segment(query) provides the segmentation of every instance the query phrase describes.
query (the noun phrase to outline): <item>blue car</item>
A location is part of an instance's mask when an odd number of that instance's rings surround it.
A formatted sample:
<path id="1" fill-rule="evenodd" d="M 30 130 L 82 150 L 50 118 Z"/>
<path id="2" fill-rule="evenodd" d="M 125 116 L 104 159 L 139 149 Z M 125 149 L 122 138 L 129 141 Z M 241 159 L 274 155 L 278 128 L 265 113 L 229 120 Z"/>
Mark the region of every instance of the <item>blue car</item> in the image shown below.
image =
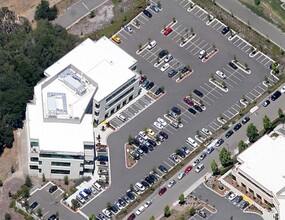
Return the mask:
<path id="1" fill-rule="evenodd" d="M 144 11 L 143 9 L 143 13 L 149 18 L 153 17 L 152 16 L 152 15 L 149 11 L 145 9 Z"/>
<path id="2" fill-rule="evenodd" d="M 158 7 L 157 6 L 152 4 L 151 6 L 150 4 L 150 10 L 151 8 L 154 12 L 158 13 L 160 11 Z"/>
<path id="3" fill-rule="evenodd" d="M 146 87 L 147 90 L 151 90 L 149 89 L 153 88 L 154 84 L 153 82 L 150 82 Z"/>
<path id="4" fill-rule="evenodd" d="M 90 190 L 86 188 L 87 189 L 82 190 L 88 195 L 91 195 L 92 191 L 91 193 L 91 190 Z"/>

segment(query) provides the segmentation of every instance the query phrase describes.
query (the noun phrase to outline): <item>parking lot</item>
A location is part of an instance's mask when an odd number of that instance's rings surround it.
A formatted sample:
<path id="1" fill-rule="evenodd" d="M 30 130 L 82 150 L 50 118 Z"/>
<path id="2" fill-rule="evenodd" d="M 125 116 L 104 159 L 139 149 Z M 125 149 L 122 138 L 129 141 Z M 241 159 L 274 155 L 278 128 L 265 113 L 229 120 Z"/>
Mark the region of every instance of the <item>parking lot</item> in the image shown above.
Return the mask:
<path id="1" fill-rule="evenodd" d="M 33 192 L 30 197 L 28 201 L 31 206 L 33 202 L 37 202 L 38 204 L 33 210 L 35 214 L 39 208 L 41 209 L 42 217 L 42 218 L 46 220 L 47 219 L 52 215 L 58 213 L 60 219 L 76 219 L 81 220 L 85 219 L 82 215 L 73 212 L 68 208 L 61 204 L 61 202 L 63 195 L 64 191 L 63 191 L 59 188 L 55 191 L 52 193 L 49 192 L 49 188 L 53 185 L 51 182 L 49 182 L 41 188 Z"/>
<path id="2" fill-rule="evenodd" d="M 254 214 L 244 213 L 239 206 L 240 205 L 234 205 L 233 202 L 229 201 L 227 197 L 221 197 L 207 188 L 202 184 L 200 186 L 193 191 L 193 195 L 205 201 L 206 201 L 217 209 L 217 213 L 206 215 L 208 217 L 203 219 L 215 220 L 228 219 L 233 219 L 246 220 L 250 219 L 251 220 L 259 220 L 263 219 L 262 217 L 256 214 Z M 190 218 L 192 220 L 200 220 L 204 218 L 202 218 L 196 214 L 196 215 Z"/>
<path id="3" fill-rule="evenodd" d="M 245 106 L 239 101 L 244 97 L 248 102 L 252 102 L 268 89 L 263 83 L 266 75 L 271 85 L 277 80 L 270 75 L 269 65 L 273 61 L 268 59 L 257 51 L 251 58 L 249 54 L 251 47 L 239 37 L 231 37 L 229 33 L 222 34 L 221 30 L 226 26 L 214 19 L 209 23 L 207 13 L 196 6 L 189 10 L 189 1 L 182 0 L 163 2 L 162 11 L 156 13 L 150 10 L 153 16 L 149 18 L 142 13 L 135 18 L 140 23 L 140 27 L 136 28 L 132 21 L 129 25 L 133 28 L 133 33 L 129 33 L 122 28 L 116 35 L 122 39 L 119 46 L 136 58 L 138 62 L 138 69 L 152 82 L 157 86 L 165 87 L 165 95 L 142 111 L 143 105 L 149 100 L 145 99 L 127 108 L 122 114 L 128 118 L 128 123 L 122 124 L 114 118 L 112 122 L 121 128 L 107 139 L 110 150 L 112 181 L 112 185 L 100 198 L 100 204 L 96 203 L 96 212 L 100 212 L 108 201 L 113 202 L 123 195 L 127 190 L 129 185 L 143 179 L 155 167 L 163 164 L 168 170 L 175 165 L 170 155 L 183 146 L 187 146 L 191 152 L 195 149 L 185 141 L 189 137 L 200 143 L 200 139 L 204 139 L 208 136 L 202 132 L 203 127 L 213 133 L 223 125 L 217 118 L 221 115 L 227 121 L 236 115 Z M 136 166 L 131 169 L 125 168 L 123 147 L 129 135 L 136 137 L 140 131 L 150 128 L 155 136 L 162 130 L 153 125 L 159 117 L 164 119 L 168 124 L 161 129 L 169 135 L 169 139 L 162 142 L 153 151 L 143 155 Z M 178 76 L 172 78 L 168 77 L 168 71 L 173 68 L 178 69 L 189 64 L 194 72 L 180 83 L 175 82 Z M 166 50 L 173 55 L 174 59 L 169 62 L 170 66 L 165 72 L 161 71 L 164 61 L 156 66 L 158 55 L 162 50 Z M 172 119 L 168 115 L 168 111 L 174 106 L 181 110 L 180 119 L 182 127 L 175 128 L 169 124 Z M 197 56 L 201 50 L 211 51 L 215 47 L 220 51 L 206 62 L 202 62 Z M 235 57 L 242 66 L 246 63 L 251 72 L 249 73 L 239 67 L 235 69 L 228 65 Z M 151 40 L 155 40 L 158 44 L 150 50 L 143 48 L 141 52 L 137 53 L 139 47 L 147 44 Z M 172 26 L 173 31 L 166 36 L 160 31 L 173 21 L 174 16 L 176 21 Z M 189 98 L 194 104 L 201 107 L 202 111 L 195 110 L 195 114 L 188 109 L 195 108 L 184 101 L 185 96 Z M 224 82 L 228 90 L 224 91 L 210 81 L 212 74 L 217 82 Z M 95 201 L 83 207 L 82 211 L 87 214 L 94 212 Z M 214 73 L 220 69 L 227 77 L 222 79 Z M 181 48 L 181 37 L 191 39 Z M 195 89 L 199 90 L 204 96 L 199 96 L 194 93 Z M 196 138 L 198 131 L 201 137 Z M 162 176 L 160 170 L 157 175 Z M 195 35 L 191 33 L 192 28 Z M 192 38 L 186 35 L 192 35 Z"/>

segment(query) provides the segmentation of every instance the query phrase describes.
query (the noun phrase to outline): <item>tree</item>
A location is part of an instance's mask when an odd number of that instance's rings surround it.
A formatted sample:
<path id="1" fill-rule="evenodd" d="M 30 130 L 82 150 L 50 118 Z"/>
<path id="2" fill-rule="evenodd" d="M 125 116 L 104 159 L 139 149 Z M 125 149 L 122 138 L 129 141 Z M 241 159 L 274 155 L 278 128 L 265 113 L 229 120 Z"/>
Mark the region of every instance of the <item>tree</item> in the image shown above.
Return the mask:
<path id="1" fill-rule="evenodd" d="M 278 110 L 278 114 L 279 118 L 283 118 L 284 116 L 283 110 L 280 108 Z"/>
<path id="2" fill-rule="evenodd" d="M 238 143 L 238 147 L 239 153 L 240 153 L 245 150 L 248 146 L 246 143 L 245 144 L 243 140 L 242 140 Z"/>
<path id="3" fill-rule="evenodd" d="M 196 209 L 193 207 L 191 207 L 189 211 L 190 216 L 194 216 L 196 213 Z"/>
<path id="4" fill-rule="evenodd" d="M 22 189 L 22 196 L 25 198 L 29 198 L 30 194 L 30 190 L 29 189 L 25 184 Z"/>
<path id="5" fill-rule="evenodd" d="M 260 0 L 254 0 L 254 2 L 256 6 L 260 5 Z"/>
<path id="6" fill-rule="evenodd" d="M 223 148 L 219 154 L 219 158 L 222 165 L 222 166 L 226 167 L 232 164 L 233 162 L 232 158 L 231 157 L 230 152 L 225 148 Z"/>
<path id="7" fill-rule="evenodd" d="M 69 184 L 69 180 L 68 176 L 64 176 L 64 184 L 67 185 Z"/>
<path id="8" fill-rule="evenodd" d="M 132 143 L 134 139 L 130 134 L 128 137 L 128 144 L 132 144 Z"/>
<path id="9" fill-rule="evenodd" d="M 46 178 L 44 172 L 42 175 L 42 182 L 46 182 Z"/>
<path id="10" fill-rule="evenodd" d="M 106 205 L 106 207 L 108 210 L 111 206 L 112 205 L 111 202 L 108 201 Z"/>
<path id="11" fill-rule="evenodd" d="M 12 174 L 16 171 L 15 170 L 14 166 L 11 166 L 11 172 Z"/>
<path id="12" fill-rule="evenodd" d="M 162 6 L 160 1 L 157 2 L 157 7 L 161 9 Z"/>
<path id="13" fill-rule="evenodd" d="M 95 11 L 93 9 L 90 14 L 90 18 L 94 18 L 95 16 Z"/>
<path id="14" fill-rule="evenodd" d="M 4 186 L 3 185 L 3 182 L 0 178 L 0 187 Z"/>
<path id="15" fill-rule="evenodd" d="M 59 212 L 57 211 L 55 215 L 56 215 L 57 219 L 59 218 Z"/>
<path id="16" fill-rule="evenodd" d="M 42 217 L 42 209 L 40 208 L 39 207 L 36 211 L 37 215 L 40 217 Z"/>
<path id="17" fill-rule="evenodd" d="M 266 114 L 263 118 L 263 126 L 266 131 L 271 131 L 273 128 L 273 124 L 270 119 Z"/>
<path id="18" fill-rule="evenodd" d="M 153 216 L 151 216 L 149 220 L 155 220 L 155 217 Z"/>
<path id="19" fill-rule="evenodd" d="M 40 4 L 36 7 L 35 16 L 35 20 L 46 19 L 49 21 L 53 20 L 57 17 L 57 13 L 58 11 L 56 7 L 57 6 L 54 6 L 50 8 L 49 5 L 49 1 L 45 0 L 41 0 Z"/>
<path id="20" fill-rule="evenodd" d="M 75 210 L 78 208 L 78 204 L 77 200 L 73 199 L 71 201 L 71 207 L 74 211 Z"/>
<path id="21" fill-rule="evenodd" d="M 93 212 L 89 218 L 89 220 L 97 220 L 97 219 L 94 213 Z"/>
<path id="22" fill-rule="evenodd" d="M 12 219 L 10 214 L 9 213 L 5 213 L 5 220 L 11 220 Z"/>
<path id="23" fill-rule="evenodd" d="M 246 135 L 247 133 L 247 137 L 248 137 L 250 142 L 255 142 L 257 139 L 259 135 L 257 128 L 252 124 L 254 123 L 251 123 L 247 128 Z"/>
<path id="24" fill-rule="evenodd" d="M 167 205 L 166 207 L 165 205 L 164 211 L 164 215 L 165 217 L 169 217 L 171 215 L 171 211 L 169 205 Z"/>
<path id="25" fill-rule="evenodd" d="M 185 197 L 183 193 L 179 196 L 179 204 L 181 205 L 185 204 L 185 201 L 186 203 Z"/>
<path id="26" fill-rule="evenodd" d="M 220 171 L 216 162 L 215 161 L 214 159 L 211 163 L 211 169 L 213 173 L 213 175 L 217 175 L 221 172 Z"/>
<path id="27" fill-rule="evenodd" d="M 28 175 L 26 175 L 25 180 L 25 184 L 27 187 L 31 187 L 32 186 L 32 182 L 30 176 Z"/>

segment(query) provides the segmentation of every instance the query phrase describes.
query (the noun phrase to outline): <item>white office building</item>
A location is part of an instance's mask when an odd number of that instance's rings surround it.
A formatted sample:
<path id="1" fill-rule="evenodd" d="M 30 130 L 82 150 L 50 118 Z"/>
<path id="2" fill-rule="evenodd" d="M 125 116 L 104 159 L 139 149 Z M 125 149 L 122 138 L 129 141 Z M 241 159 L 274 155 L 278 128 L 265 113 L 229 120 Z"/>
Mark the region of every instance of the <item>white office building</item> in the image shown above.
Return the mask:
<path id="1" fill-rule="evenodd" d="M 137 61 L 105 36 L 96 42 L 87 39 L 43 72 L 46 78 L 39 82 L 34 89 L 34 99 L 27 106 L 26 115 L 26 119 L 27 138 L 29 146 L 29 169 L 31 175 L 37 175 L 40 177 L 43 173 L 48 178 L 62 178 L 67 175 L 71 179 L 80 177 L 84 175 L 90 175 L 94 174 L 95 144 L 93 128 L 93 123 L 100 123 L 118 110 L 132 99 L 138 95 L 139 91 L 139 75 L 135 72 Z"/>
<path id="2" fill-rule="evenodd" d="M 252 194 L 256 198 L 267 204 L 271 207 L 275 207 L 279 214 L 279 219 L 285 219 L 285 162 L 284 158 L 285 152 L 285 137 L 280 133 L 274 133 L 274 135 L 265 135 L 243 152 L 237 157 L 238 163 L 232 171 L 233 178 L 235 179 L 239 186 L 242 186 L 247 192 Z"/>

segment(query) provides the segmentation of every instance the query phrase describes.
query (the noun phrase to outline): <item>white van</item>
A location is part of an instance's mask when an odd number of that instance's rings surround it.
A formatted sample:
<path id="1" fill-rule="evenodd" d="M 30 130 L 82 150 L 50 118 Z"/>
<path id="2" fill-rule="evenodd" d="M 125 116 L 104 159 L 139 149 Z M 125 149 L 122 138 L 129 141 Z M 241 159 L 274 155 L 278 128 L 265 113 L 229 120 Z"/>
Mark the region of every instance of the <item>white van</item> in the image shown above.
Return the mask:
<path id="1" fill-rule="evenodd" d="M 126 119 L 123 115 L 119 114 L 118 113 L 117 118 L 123 122 L 127 121 L 126 120 Z"/>
<path id="2" fill-rule="evenodd" d="M 93 185 L 96 190 L 101 191 L 102 189 L 103 188 L 99 185 L 101 184 L 98 184 L 96 181 Z"/>

